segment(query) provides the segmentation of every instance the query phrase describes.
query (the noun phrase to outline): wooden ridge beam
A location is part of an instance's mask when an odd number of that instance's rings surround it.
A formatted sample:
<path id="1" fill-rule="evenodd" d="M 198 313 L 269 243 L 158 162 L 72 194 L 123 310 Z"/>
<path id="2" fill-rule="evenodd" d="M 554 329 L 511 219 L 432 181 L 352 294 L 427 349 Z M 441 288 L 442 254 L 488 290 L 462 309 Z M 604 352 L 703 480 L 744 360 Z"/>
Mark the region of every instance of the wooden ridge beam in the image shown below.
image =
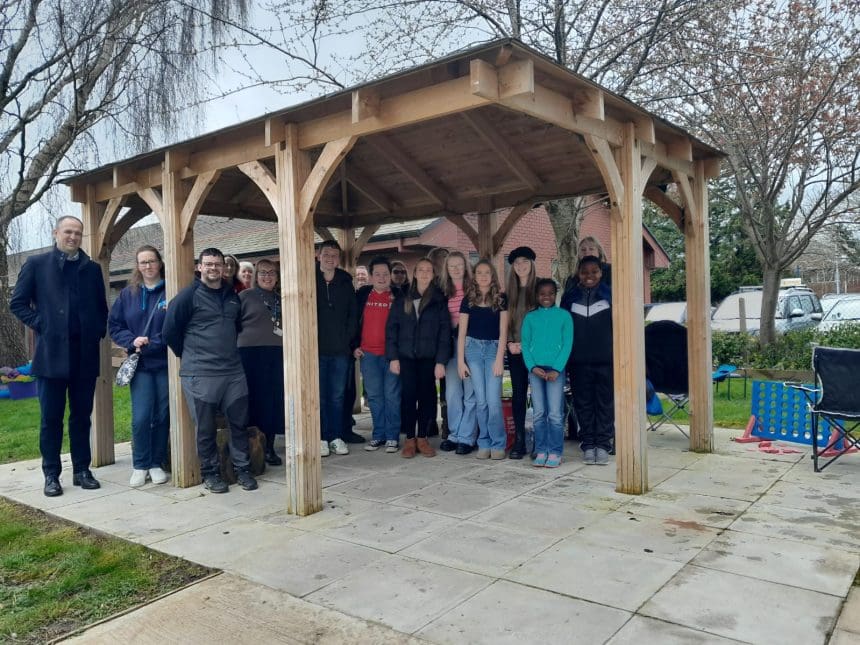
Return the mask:
<path id="1" fill-rule="evenodd" d="M 383 155 L 399 170 L 440 206 L 446 204 L 450 198 L 449 194 L 410 157 L 403 152 L 388 136 L 380 134 L 366 140 L 377 152 Z"/>
<path id="2" fill-rule="evenodd" d="M 479 136 L 522 182 L 531 189 L 536 191 L 540 186 L 542 182 L 529 165 L 506 139 L 494 129 L 488 119 L 478 111 L 462 112 L 461 116 Z"/>

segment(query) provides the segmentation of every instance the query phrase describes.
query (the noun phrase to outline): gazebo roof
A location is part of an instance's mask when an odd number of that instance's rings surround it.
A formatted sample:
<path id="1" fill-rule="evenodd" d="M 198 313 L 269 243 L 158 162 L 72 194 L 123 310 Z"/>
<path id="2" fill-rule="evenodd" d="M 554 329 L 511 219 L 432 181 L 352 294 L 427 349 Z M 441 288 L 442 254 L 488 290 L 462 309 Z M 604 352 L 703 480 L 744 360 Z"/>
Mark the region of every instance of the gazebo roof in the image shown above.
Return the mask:
<path id="1" fill-rule="evenodd" d="M 314 213 L 315 225 L 353 228 L 448 213 L 483 212 L 524 203 L 607 191 L 605 182 L 586 147 L 583 131 L 620 144 L 622 124 L 633 122 L 642 145 L 660 162 L 647 180 L 651 186 L 672 183 L 671 168 L 687 172 L 694 160 L 718 159 L 724 154 L 652 113 L 574 73 L 515 40 L 505 39 L 468 49 L 430 63 L 95 169 L 65 180 L 73 186 L 94 185 L 97 202 L 124 195 L 126 207 L 149 210 L 137 191 L 160 185 L 165 153 L 178 150 L 187 161 L 182 174 L 190 178 L 217 167 L 222 173 L 199 210 L 203 214 L 276 220 L 266 196 L 246 174 L 230 166 L 256 159 L 273 169 L 273 144 L 282 139 L 283 124 L 296 124 L 300 148 L 310 151 L 313 163 L 334 131 L 361 135 L 338 172 L 334 172 Z"/>

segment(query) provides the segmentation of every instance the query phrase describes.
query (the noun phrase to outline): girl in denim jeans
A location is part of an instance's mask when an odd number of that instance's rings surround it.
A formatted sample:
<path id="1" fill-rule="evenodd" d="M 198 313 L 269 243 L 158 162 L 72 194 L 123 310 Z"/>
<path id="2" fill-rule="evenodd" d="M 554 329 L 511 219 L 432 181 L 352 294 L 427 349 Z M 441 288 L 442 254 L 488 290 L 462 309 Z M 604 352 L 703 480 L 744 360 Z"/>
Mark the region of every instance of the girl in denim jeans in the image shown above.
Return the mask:
<path id="1" fill-rule="evenodd" d="M 573 321 L 570 314 L 555 305 L 557 290 L 556 283 L 550 279 L 542 279 L 537 282 L 538 308 L 526 314 L 521 331 L 523 358 L 528 369 L 534 414 L 535 452 L 534 466 L 553 468 L 560 466 L 564 438 L 565 400 L 564 396 L 565 366 L 571 351 L 573 339 Z"/>
<path id="2" fill-rule="evenodd" d="M 502 414 L 501 397 L 504 353 L 507 339 L 508 318 L 506 297 L 502 294 L 495 267 L 487 260 L 481 260 L 474 267 L 473 276 L 462 302 L 460 312 L 457 356 L 459 376 L 463 379 L 470 378 L 476 402 L 477 421 L 479 429 L 477 458 L 505 459 L 506 435 Z"/>

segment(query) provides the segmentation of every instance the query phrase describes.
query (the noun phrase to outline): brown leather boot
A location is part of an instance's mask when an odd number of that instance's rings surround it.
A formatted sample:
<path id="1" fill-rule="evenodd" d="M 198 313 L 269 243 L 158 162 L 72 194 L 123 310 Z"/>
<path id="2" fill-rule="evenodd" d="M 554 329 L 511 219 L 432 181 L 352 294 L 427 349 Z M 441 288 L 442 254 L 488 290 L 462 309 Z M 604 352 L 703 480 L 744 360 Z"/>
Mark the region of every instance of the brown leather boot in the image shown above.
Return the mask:
<path id="1" fill-rule="evenodd" d="M 436 453 L 435 449 L 431 446 L 427 438 L 423 437 L 419 437 L 417 440 L 417 449 L 423 456 L 428 457 L 434 457 Z"/>
<path id="2" fill-rule="evenodd" d="M 404 458 L 413 458 L 416 453 L 416 438 L 410 439 L 405 439 L 403 447 L 401 451 L 401 456 Z"/>

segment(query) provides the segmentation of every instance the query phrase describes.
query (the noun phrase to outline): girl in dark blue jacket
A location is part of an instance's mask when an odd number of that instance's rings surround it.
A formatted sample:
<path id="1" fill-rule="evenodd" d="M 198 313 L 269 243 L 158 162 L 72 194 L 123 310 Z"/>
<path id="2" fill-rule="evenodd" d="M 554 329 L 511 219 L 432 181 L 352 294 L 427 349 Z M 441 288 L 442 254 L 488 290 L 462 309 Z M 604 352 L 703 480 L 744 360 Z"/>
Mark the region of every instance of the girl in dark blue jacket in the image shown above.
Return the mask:
<path id="1" fill-rule="evenodd" d="M 133 471 L 130 481 L 132 487 L 143 486 L 148 478 L 157 484 L 165 483 L 169 478 L 161 467 L 167 448 L 169 425 L 169 409 L 167 363 L 167 346 L 162 338 L 162 329 L 166 313 L 166 298 L 163 261 L 158 250 L 146 244 L 136 251 L 136 264 L 129 285 L 121 291 L 110 312 L 109 329 L 112 340 L 130 354 L 137 352 L 140 356 L 137 369 L 130 384 L 132 408 L 132 445 Z"/>

